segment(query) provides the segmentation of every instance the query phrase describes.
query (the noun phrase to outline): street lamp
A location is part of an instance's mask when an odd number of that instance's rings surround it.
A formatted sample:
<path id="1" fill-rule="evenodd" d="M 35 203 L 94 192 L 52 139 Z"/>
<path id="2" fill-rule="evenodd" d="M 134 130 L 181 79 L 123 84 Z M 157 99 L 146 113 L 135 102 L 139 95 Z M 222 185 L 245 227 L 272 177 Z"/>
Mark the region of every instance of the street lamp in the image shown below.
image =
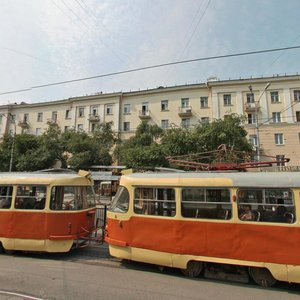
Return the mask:
<path id="1" fill-rule="evenodd" d="M 14 124 L 14 133 L 12 141 L 10 156 L 9 172 L 13 171 L 12 170 L 13 161 L 14 151 L 15 142 L 16 130 L 16 126 L 15 121 L 14 121 L 12 116 L 11 113 L 6 114 L 8 115 L 7 117 L 5 114 L 1 113 L 0 115 L 3 116 L 9 121 L 9 127 L 10 125 L 10 124 Z"/>
<path id="2" fill-rule="evenodd" d="M 258 117 L 259 103 L 263 95 L 266 91 L 270 85 L 270 83 L 267 83 L 264 89 L 259 96 L 257 101 L 255 103 L 255 120 L 256 138 L 256 144 L 257 142 L 256 151 L 257 161 L 260 162 L 260 141 L 259 130 Z M 252 86 L 250 84 L 249 89 L 250 91 L 253 96 Z"/>

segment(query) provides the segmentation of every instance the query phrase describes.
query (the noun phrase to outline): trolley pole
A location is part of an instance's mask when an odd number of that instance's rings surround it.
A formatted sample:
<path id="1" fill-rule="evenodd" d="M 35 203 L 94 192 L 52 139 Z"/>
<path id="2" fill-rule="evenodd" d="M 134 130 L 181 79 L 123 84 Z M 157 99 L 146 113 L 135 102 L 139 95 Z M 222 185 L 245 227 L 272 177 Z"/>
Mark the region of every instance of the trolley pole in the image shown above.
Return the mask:
<path id="1" fill-rule="evenodd" d="M 267 90 L 270 85 L 270 83 L 267 83 L 264 89 L 259 96 L 258 100 L 255 103 L 255 122 L 256 140 L 256 153 L 257 161 L 260 162 L 260 150 L 261 146 L 260 145 L 260 139 L 259 124 L 258 120 L 259 108 L 259 104 L 262 97 Z M 250 84 L 249 88 L 250 92 L 254 95 L 252 90 L 252 86 Z"/>

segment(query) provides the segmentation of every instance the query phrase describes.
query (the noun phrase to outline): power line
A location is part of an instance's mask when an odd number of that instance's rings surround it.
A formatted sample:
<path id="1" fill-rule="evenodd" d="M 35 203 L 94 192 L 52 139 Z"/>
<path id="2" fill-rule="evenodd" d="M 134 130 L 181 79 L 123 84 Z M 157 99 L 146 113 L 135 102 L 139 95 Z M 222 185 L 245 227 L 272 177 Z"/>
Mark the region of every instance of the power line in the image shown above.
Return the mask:
<path id="1" fill-rule="evenodd" d="M 297 49 L 300 49 L 300 45 L 296 46 L 271 49 L 262 50 L 245 52 L 231 54 L 215 56 L 206 57 L 187 60 L 165 63 L 154 65 L 143 67 L 136 68 L 122 71 L 119 71 L 93 76 L 81 78 L 69 80 L 46 84 L 33 86 L 31 88 L 19 90 L 11 91 L 0 93 L 0 95 L 10 94 L 15 93 L 22 91 L 28 91 L 28 90 L 41 88 L 70 83 L 94 79 L 118 75 L 130 73 L 146 70 L 165 67 L 172 65 L 176 65 L 190 63 L 194 62 L 210 60 L 226 58 L 243 56 L 250 55 L 267 53 Z"/>

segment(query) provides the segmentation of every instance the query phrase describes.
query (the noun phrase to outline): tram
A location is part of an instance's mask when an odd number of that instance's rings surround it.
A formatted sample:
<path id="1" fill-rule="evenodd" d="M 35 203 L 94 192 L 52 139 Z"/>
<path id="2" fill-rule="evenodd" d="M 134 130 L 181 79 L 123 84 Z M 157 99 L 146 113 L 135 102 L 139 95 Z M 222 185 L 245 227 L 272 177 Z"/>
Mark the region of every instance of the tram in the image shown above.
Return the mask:
<path id="1" fill-rule="evenodd" d="M 47 173 L 0 173 L 0 244 L 1 248 L 8 252 L 16 250 L 45 252 L 67 252 L 73 247 L 83 246 L 87 244 L 87 240 L 95 229 L 95 214 L 96 210 L 95 199 L 95 195 L 93 189 L 93 183 L 88 172 L 82 171 L 77 174 Z"/>
<path id="2" fill-rule="evenodd" d="M 272 286 L 277 280 L 282 281 L 300 283 L 300 226 L 297 218 L 300 214 L 300 174 L 295 172 L 186 172 L 182 173 L 138 173 L 122 176 L 119 189 L 107 215 L 106 235 L 105 240 L 109 245 L 110 254 L 114 257 L 182 269 L 183 274 L 192 277 L 202 274 L 207 277 L 221 268 L 236 276 L 240 275 L 253 280 L 258 284 L 264 286 Z"/>

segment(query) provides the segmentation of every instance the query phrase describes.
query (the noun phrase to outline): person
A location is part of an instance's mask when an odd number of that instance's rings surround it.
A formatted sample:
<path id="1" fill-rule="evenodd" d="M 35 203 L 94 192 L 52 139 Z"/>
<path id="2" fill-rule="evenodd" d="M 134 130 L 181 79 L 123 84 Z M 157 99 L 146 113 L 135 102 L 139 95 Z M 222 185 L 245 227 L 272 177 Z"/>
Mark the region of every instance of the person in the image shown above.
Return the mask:
<path id="1" fill-rule="evenodd" d="M 280 222 L 284 223 L 288 222 L 286 215 L 286 207 L 282 205 L 280 205 L 276 208 L 276 212 L 274 216 L 273 217 L 272 221 L 275 222 Z"/>
<path id="2" fill-rule="evenodd" d="M 254 219 L 254 216 L 252 210 L 251 212 L 251 207 L 250 205 L 246 205 L 245 204 L 244 209 L 241 215 L 240 216 L 240 220 L 245 221 L 250 221 Z"/>
<path id="3" fill-rule="evenodd" d="M 10 208 L 11 203 L 9 198 L 5 197 L 7 198 L 1 198 L 0 201 L 0 208 Z"/>

